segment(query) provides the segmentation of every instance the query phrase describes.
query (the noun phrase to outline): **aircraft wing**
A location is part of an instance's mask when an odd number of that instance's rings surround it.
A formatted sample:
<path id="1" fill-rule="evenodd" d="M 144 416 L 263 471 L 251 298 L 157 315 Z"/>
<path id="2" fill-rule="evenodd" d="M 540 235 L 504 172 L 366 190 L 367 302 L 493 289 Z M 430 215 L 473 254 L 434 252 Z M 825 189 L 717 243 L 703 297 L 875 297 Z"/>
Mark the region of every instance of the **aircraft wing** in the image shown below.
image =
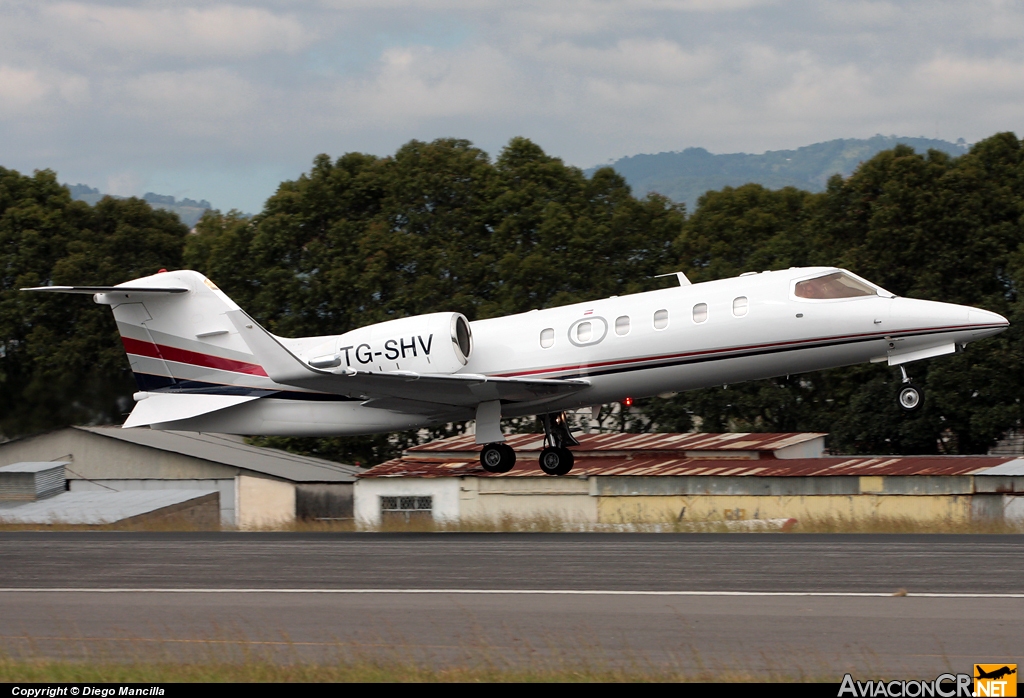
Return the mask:
<path id="1" fill-rule="evenodd" d="M 429 405 L 461 407 L 474 407 L 483 402 L 497 400 L 516 402 L 528 402 L 550 400 L 580 391 L 589 386 L 586 380 L 567 380 L 499 378 L 473 374 L 421 374 L 409 371 L 377 372 L 360 371 L 347 367 L 331 370 L 317 369 L 302 361 L 243 311 L 235 310 L 224 313 L 237 329 L 258 363 L 264 368 L 270 378 L 277 383 L 323 392 L 367 399 L 371 406 L 407 411 L 399 406 L 408 401 L 411 412 L 416 412 Z"/>

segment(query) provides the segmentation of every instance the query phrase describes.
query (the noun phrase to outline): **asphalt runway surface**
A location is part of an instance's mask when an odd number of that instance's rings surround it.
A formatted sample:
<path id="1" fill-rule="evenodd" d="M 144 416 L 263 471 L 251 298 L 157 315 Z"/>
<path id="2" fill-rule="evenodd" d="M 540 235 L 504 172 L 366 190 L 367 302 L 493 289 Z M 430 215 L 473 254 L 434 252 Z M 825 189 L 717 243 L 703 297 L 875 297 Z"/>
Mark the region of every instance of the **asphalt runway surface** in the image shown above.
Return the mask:
<path id="1" fill-rule="evenodd" d="M 844 670 L 861 677 L 932 678 L 941 671 L 970 671 L 972 663 L 1024 661 L 1024 536 L 685 534 L 397 534 L 95 533 L 7 533 L 0 533 L 0 651 L 21 656 L 112 656 L 237 657 L 257 654 L 286 660 L 370 656 L 401 661 L 666 666 L 701 675 L 814 676 L 838 681 Z"/>

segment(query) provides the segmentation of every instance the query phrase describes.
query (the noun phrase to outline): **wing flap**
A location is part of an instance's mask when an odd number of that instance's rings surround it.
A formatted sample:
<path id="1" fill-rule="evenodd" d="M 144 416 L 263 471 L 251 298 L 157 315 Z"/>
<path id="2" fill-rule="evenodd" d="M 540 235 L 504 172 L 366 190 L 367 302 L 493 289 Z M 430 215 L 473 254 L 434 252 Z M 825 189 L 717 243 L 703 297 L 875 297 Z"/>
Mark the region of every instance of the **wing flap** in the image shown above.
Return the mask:
<path id="1" fill-rule="evenodd" d="M 312 367 L 293 354 L 272 335 L 241 310 L 224 313 L 238 330 L 243 340 L 271 379 L 277 383 L 371 400 L 375 398 L 392 398 L 454 406 L 471 407 L 485 401 L 496 400 L 527 402 L 550 400 L 581 391 L 590 385 L 585 380 L 564 380 L 501 378 L 469 374 L 420 374 L 404 371 L 377 373 L 356 370 L 347 367 L 330 371 Z"/>

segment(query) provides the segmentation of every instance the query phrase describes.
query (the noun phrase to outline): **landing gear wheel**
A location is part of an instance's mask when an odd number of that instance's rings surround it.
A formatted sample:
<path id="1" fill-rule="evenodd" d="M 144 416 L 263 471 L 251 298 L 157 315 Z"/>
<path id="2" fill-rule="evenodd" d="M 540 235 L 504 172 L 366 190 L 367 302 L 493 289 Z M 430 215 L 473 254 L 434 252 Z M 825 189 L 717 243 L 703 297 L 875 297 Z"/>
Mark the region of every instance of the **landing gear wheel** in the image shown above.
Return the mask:
<path id="1" fill-rule="evenodd" d="M 574 463 L 574 458 L 572 452 L 565 448 L 553 447 L 546 447 L 541 453 L 539 459 L 539 464 L 542 471 L 547 474 L 559 476 L 564 475 L 570 472 Z"/>
<path id="2" fill-rule="evenodd" d="M 514 450 L 506 444 L 502 443 L 492 443 L 484 446 L 480 456 L 480 462 L 485 471 L 492 473 L 505 473 L 510 471 L 514 468 L 516 461 L 516 455 Z"/>
<path id="3" fill-rule="evenodd" d="M 908 383 L 904 383 L 898 394 L 898 402 L 900 407 L 907 412 L 913 412 L 919 409 L 924 399 L 923 391 L 912 384 Z"/>

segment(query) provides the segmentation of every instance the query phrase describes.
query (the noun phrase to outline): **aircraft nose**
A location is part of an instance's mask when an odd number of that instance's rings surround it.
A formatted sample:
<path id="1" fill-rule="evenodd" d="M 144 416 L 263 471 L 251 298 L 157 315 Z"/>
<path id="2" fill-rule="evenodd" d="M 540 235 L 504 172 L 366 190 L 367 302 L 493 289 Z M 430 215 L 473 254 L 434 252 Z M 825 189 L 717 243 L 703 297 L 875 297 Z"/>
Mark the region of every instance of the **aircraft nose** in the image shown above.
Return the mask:
<path id="1" fill-rule="evenodd" d="M 979 339 L 993 336 L 1002 332 L 1009 326 L 1008 320 L 1000 314 L 981 309 L 971 308 L 968 314 L 970 324 L 974 326 L 971 331 L 972 339 Z"/>
<path id="2" fill-rule="evenodd" d="M 968 319 L 971 325 L 983 325 L 1008 327 L 1009 323 L 1007 319 L 998 313 L 976 308 L 970 308 L 968 315 Z"/>

